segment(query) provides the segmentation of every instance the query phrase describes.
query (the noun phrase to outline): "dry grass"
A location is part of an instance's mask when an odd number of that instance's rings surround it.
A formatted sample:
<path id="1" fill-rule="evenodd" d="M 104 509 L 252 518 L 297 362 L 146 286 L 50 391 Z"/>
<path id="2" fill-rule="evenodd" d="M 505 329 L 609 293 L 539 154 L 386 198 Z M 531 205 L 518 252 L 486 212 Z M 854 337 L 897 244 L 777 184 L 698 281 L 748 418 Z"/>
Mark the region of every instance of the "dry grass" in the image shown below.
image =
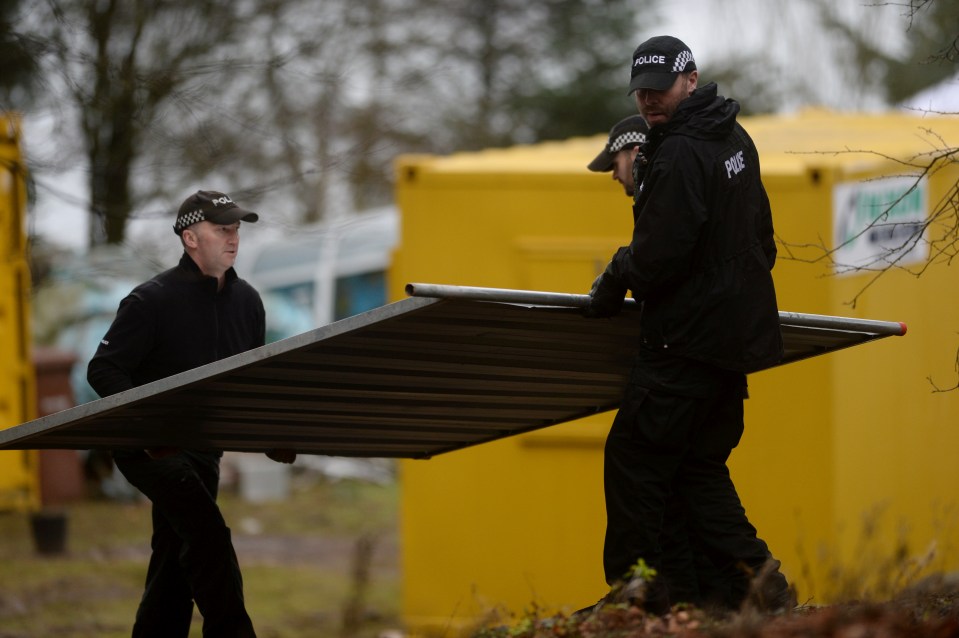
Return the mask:
<path id="1" fill-rule="evenodd" d="M 373 637 L 398 624 L 399 586 L 396 528 L 397 487 L 350 481 L 330 482 L 300 475 L 293 483 L 291 497 L 280 502 L 248 503 L 226 488 L 220 498 L 221 507 L 231 528 L 243 572 L 249 611 L 261 638 L 305 638 L 346 636 Z M 63 555 L 41 556 L 35 551 L 29 515 L 21 513 L 0 513 L 0 638 L 116 638 L 128 636 L 143 584 L 149 552 L 150 511 L 147 503 L 88 500 L 67 506 L 67 550 Z M 357 581 L 354 558 L 364 556 L 368 582 Z M 201 619 L 196 615 L 190 636 L 200 637 Z"/>
<path id="2" fill-rule="evenodd" d="M 280 502 L 247 503 L 227 487 L 220 498 L 243 569 L 248 605 L 260 638 L 375 637 L 400 625 L 397 520 L 397 487 L 352 481 L 332 482 L 301 474 L 293 483 L 291 497 Z M 95 498 L 68 507 L 68 552 L 47 558 L 36 553 L 27 513 L 0 513 L 0 638 L 121 638 L 129 635 L 149 557 L 149 506 L 142 502 L 125 503 Z M 491 622 L 469 634 L 479 638 L 641 638 L 670 636 L 692 638 L 868 638 L 959 638 L 959 581 L 938 575 L 904 583 L 903 573 L 915 574 L 916 561 L 904 555 L 870 561 L 874 571 L 887 575 L 869 597 L 861 596 L 866 571 L 846 568 L 837 573 L 836 586 L 849 594 L 845 603 L 820 607 L 804 606 L 781 616 L 765 616 L 748 610 L 719 619 L 696 609 L 678 609 L 664 617 L 650 616 L 629 605 L 610 605 L 591 617 L 545 616 L 532 612 Z M 200 637 L 201 620 L 197 617 L 190 637 Z"/>
<path id="3" fill-rule="evenodd" d="M 538 617 L 534 612 L 507 624 L 492 622 L 470 634 L 474 638 L 798 638 L 959 638 L 959 580 L 934 575 L 898 593 L 887 601 L 853 601 L 818 607 L 802 606 L 786 613 L 770 615 L 748 608 L 723 616 L 711 615 L 699 609 L 678 606 L 664 616 L 649 615 L 638 607 L 623 603 L 608 605 L 587 616 L 565 615 Z"/>

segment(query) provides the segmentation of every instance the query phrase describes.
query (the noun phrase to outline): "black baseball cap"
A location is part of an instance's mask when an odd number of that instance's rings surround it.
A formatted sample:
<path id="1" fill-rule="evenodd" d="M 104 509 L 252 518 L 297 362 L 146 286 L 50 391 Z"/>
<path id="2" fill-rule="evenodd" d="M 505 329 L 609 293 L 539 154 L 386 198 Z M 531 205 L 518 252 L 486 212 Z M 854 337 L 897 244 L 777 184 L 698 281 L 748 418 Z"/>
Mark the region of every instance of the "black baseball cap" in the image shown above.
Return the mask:
<path id="1" fill-rule="evenodd" d="M 257 213 L 240 208 L 228 195 L 217 191 L 199 190 L 184 201 L 179 209 L 173 230 L 179 236 L 185 228 L 195 223 L 207 221 L 220 225 L 228 225 L 241 220 L 247 222 L 255 222 L 259 219 Z"/>
<path id="2" fill-rule="evenodd" d="M 621 150 L 642 144 L 646 141 L 648 126 L 644 119 L 639 115 L 632 115 L 615 124 L 611 130 L 606 144 L 597 156 L 588 165 L 589 171 L 600 172 L 607 172 L 613 169 L 615 155 Z"/>
<path id="3" fill-rule="evenodd" d="M 678 74 L 696 70 L 696 64 L 690 48 L 680 40 L 671 36 L 655 36 L 640 44 L 634 52 L 632 58 L 631 76 L 628 95 L 640 89 L 667 90 L 672 86 Z"/>

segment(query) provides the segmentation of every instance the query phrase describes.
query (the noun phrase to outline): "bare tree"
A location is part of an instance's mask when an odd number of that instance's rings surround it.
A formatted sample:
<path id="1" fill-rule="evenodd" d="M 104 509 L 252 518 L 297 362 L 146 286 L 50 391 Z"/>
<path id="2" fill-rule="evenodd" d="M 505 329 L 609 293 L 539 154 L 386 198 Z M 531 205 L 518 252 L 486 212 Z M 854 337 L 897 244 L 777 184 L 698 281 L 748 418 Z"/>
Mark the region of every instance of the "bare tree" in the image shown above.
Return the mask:
<path id="1" fill-rule="evenodd" d="M 45 51 L 47 45 L 38 38 L 18 32 L 15 27 L 16 18 L 24 3 L 23 0 L 8 0 L 0 5 L 0 109 L 22 108 L 27 105 L 39 81 L 40 59 Z"/>
<path id="2" fill-rule="evenodd" d="M 902 170 L 897 176 L 907 178 L 910 184 L 899 197 L 888 202 L 883 210 L 877 211 L 873 220 L 847 237 L 813 246 L 783 243 L 790 258 L 813 262 L 828 261 L 836 272 L 873 273 L 868 282 L 849 302 L 854 307 L 860 296 L 890 269 L 905 270 L 918 277 L 934 264 L 950 264 L 959 252 L 959 183 L 952 184 L 945 196 L 933 204 L 930 214 L 922 223 L 896 221 L 894 212 L 901 203 L 920 189 L 925 179 L 949 166 L 959 163 L 959 148 L 948 143 L 934 129 L 924 128 L 930 150 L 910 158 L 893 158 L 868 149 L 848 150 L 842 152 L 876 155 L 901 166 Z M 866 57 L 873 56 L 883 58 L 895 77 L 912 77 L 911 93 L 933 78 L 940 79 L 942 69 L 916 83 L 917 69 L 941 67 L 951 74 L 956 71 L 950 63 L 955 61 L 959 39 L 959 8 L 953 4 L 934 0 L 911 0 L 908 5 L 896 5 L 904 8 L 908 32 L 920 31 L 917 48 L 927 53 L 916 53 L 904 61 L 888 59 L 864 44 L 845 29 L 851 40 L 855 40 Z M 862 236 L 871 233 L 894 239 L 864 262 L 846 263 L 840 256 L 843 250 Z M 929 258 L 920 264 L 903 265 L 904 258 L 920 246 L 928 248 Z M 798 258 L 797 252 L 811 247 L 815 249 L 812 258 Z"/>
<path id="3" fill-rule="evenodd" d="M 902 203 L 918 194 L 932 175 L 959 163 L 959 148 L 948 142 L 934 129 L 926 127 L 923 132 L 929 144 L 929 150 L 909 158 L 892 157 L 868 149 L 848 150 L 843 152 L 875 155 L 900 166 L 902 171 L 890 177 L 901 179 L 907 185 L 898 197 L 885 202 L 869 223 L 845 235 L 813 244 L 792 244 L 780 238 L 785 258 L 812 263 L 827 262 L 834 273 L 857 273 L 871 275 L 848 302 L 852 307 L 882 277 L 892 270 L 904 271 L 917 278 L 934 266 L 951 266 L 959 253 L 959 181 L 951 183 L 942 197 L 931 204 L 929 214 L 923 219 L 900 220 L 895 212 Z M 959 51 L 959 8 L 955 4 L 933 0 L 911 0 L 907 5 L 901 5 L 916 47 L 913 54 L 906 60 L 889 59 L 856 40 L 864 58 L 881 58 L 887 70 L 889 94 L 900 99 L 908 96 L 932 82 L 954 74 Z M 845 249 L 867 235 L 886 238 L 887 242 L 873 242 L 880 249 L 863 260 L 851 262 L 844 257 Z M 935 392 L 959 390 L 959 377 L 951 386 L 943 387 L 929 379 Z M 955 368 L 959 374 L 959 350 L 956 351 Z M 918 252 L 923 259 L 909 259 Z"/>
<path id="4" fill-rule="evenodd" d="M 903 178 L 909 181 L 896 197 L 884 200 L 868 222 L 859 227 L 849 229 L 838 238 L 822 239 L 814 243 L 794 243 L 778 236 L 778 242 L 784 250 L 781 258 L 808 263 L 827 263 L 833 272 L 840 274 L 871 274 L 867 281 L 847 302 L 854 308 L 862 295 L 890 270 L 901 270 L 918 277 L 937 264 L 950 265 L 959 253 L 959 183 L 953 183 L 943 197 L 933 204 L 930 214 L 921 223 L 912 219 L 900 221 L 895 216 L 896 209 L 920 190 L 927 179 L 951 165 L 959 163 L 959 149 L 947 144 L 934 130 L 926 128 L 922 131 L 935 146 L 928 151 L 909 158 L 894 157 L 866 149 L 848 149 L 831 154 L 873 155 L 899 166 L 901 171 L 877 180 Z M 867 235 L 879 236 L 885 240 L 872 243 L 879 248 L 861 260 L 849 261 L 843 258 L 843 251 Z M 909 257 L 917 252 L 928 256 L 918 263 Z"/>
<path id="5" fill-rule="evenodd" d="M 254 205 L 267 196 L 291 223 L 321 219 L 332 211 L 349 210 L 390 202 L 392 194 L 392 160 L 399 152 L 441 152 L 601 131 L 630 108 L 621 92 L 634 22 L 629 1 L 559 0 L 538 3 L 498 0 L 492 3 L 448 3 L 437 0 L 325 0 L 321 5 L 307 0 L 200 0 L 191 3 L 144 0 L 48 0 L 31 6 L 28 27 L 55 47 L 48 64 L 47 100 L 78 121 L 79 138 L 89 169 L 91 244 L 122 243 L 133 216 L 169 215 L 167 202 L 181 195 L 183 182 L 225 183 L 231 192 Z"/>
<path id="6" fill-rule="evenodd" d="M 431 6 L 438 24 L 432 43 L 438 59 L 443 60 L 450 70 L 441 78 L 445 86 L 434 89 L 437 96 L 454 92 L 441 112 L 449 130 L 457 132 L 455 143 L 458 148 L 473 149 L 596 133 L 608 129 L 609 123 L 636 109 L 625 94 L 630 56 L 634 47 L 639 9 L 629 1 L 565 0 L 531 3 L 520 0 L 496 0 L 484 3 L 447 3 L 437 0 Z M 643 21 L 655 23 L 658 3 L 647 1 L 642 8 Z"/>
<path id="7" fill-rule="evenodd" d="M 701 73 L 718 82 L 724 94 L 736 97 L 750 96 L 742 104 L 745 113 L 787 112 L 806 105 L 819 105 L 845 112 L 882 109 L 952 75 L 955 69 L 942 54 L 954 49 L 959 5 L 947 0 L 911 0 L 907 2 L 836 2 L 832 0 L 765 0 L 730 4 L 707 4 L 704 19 L 715 26 L 712 46 L 722 54 L 701 58 Z M 741 25 L 749 23 L 756 27 L 745 31 Z"/>
<path id="8" fill-rule="evenodd" d="M 101 2 L 74 0 L 48 0 L 46 5 L 35 6 L 34 27 L 53 47 L 53 58 L 47 69 L 56 75 L 79 120 L 79 129 L 89 168 L 90 214 L 99 222 L 92 225 L 92 244 L 122 242 L 128 218 L 137 201 L 132 176 L 162 107 L 172 100 L 183 99 L 189 88 L 216 92 L 216 79 L 230 63 L 224 52 L 235 45 L 251 3 L 236 3 L 223 0 L 199 0 L 189 3 L 143 0 L 108 0 Z"/>
<path id="9" fill-rule="evenodd" d="M 908 4 L 878 3 L 866 7 L 874 12 L 881 8 L 897 10 L 906 26 L 901 32 L 907 37 L 902 51 L 890 52 L 883 49 L 880 42 L 859 24 L 844 19 L 837 13 L 835 3 L 824 0 L 817 0 L 823 25 L 847 44 L 854 71 L 867 74 L 881 85 L 889 102 L 898 103 L 922 90 L 954 75 L 957 58 L 957 39 L 959 35 L 959 4 L 942 0 L 911 0 Z"/>
<path id="10" fill-rule="evenodd" d="M 233 87 L 234 117 L 210 116 L 201 123 L 208 135 L 235 140 L 228 153 L 257 168 L 257 188 L 277 194 L 282 189 L 297 211 L 291 221 L 314 221 L 343 210 L 362 209 L 392 201 L 392 161 L 399 152 L 439 153 L 602 131 L 631 108 L 623 92 L 633 29 L 633 11 L 627 1 L 563 0 L 532 4 L 510 0 L 475 5 L 427 0 L 374 0 L 362 3 L 327 0 L 317 15 L 304 0 L 275 1 L 254 28 L 259 65 L 253 73 L 259 91 L 248 89 L 249 77 Z M 235 165 L 230 181 L 240 181 L 244 166 Z M 230 134 L 240 123 L 245 127 L 245 135 Z M 241 90 L 262 99 L 241 99 Z"/>

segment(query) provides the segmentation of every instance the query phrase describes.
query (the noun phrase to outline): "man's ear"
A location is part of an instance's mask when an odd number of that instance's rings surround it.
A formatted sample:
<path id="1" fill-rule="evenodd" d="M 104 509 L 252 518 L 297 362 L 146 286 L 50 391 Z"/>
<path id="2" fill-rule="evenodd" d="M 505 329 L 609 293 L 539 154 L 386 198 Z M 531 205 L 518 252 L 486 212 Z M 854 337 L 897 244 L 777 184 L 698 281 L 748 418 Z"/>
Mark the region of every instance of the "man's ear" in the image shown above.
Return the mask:
<path id="1" fill-rule="evenodd" d="M 196 248 L 198 244 L 197 243 L 197 235 L 193 230 L 189 229 L 184 229 L 181 234 L 182 239 L 185 246 L 192 248 Z"/>

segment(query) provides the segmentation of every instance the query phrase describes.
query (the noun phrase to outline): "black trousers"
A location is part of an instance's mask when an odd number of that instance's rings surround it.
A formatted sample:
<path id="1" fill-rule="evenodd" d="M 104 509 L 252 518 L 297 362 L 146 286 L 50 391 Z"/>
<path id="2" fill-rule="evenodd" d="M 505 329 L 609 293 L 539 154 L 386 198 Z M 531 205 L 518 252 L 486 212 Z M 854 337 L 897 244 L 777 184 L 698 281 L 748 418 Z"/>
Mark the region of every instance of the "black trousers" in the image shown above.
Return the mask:
<path id="1" fill-rule="evenodd" d="M 152 553 L 147 573 L 145 590 L 138 609 L 132 634 L 133 638 L 187 638 L 191 624 L 194 600 L 203 617 L 203 637 L 208 638 L 255 638 L 253 626 L 245 608 L 241 575 L 230 532 L 216 503 L 219 478 L 219 454 L 182 451 L 166 458 L 152 459 L 144 453 L 116 453 L 114 459 L 120 472 L 152 502 L 153 533 L 151 541 Z"/>
<path id="2" fill-rule="evenodd" d="M 743 375 L 718 376 L 714 387 L 698 396 L 682 396 L 630 383 L 606 441 L 604 475 L 607 516 L 604 562 L 606 580 L 611 585 L 625 577 L 641 557 L 658 572 L 647 592 L 646 608 L 661 613 L 677 602 L 710 603 L 736 609 L 747 596 L 750 579 L 771 557 L 769 549 L 748 520 L 726 466 L 727 458 L 743 434 Z M 786 579 L 776 572 L 778 586 L 786 593 Z"/>

